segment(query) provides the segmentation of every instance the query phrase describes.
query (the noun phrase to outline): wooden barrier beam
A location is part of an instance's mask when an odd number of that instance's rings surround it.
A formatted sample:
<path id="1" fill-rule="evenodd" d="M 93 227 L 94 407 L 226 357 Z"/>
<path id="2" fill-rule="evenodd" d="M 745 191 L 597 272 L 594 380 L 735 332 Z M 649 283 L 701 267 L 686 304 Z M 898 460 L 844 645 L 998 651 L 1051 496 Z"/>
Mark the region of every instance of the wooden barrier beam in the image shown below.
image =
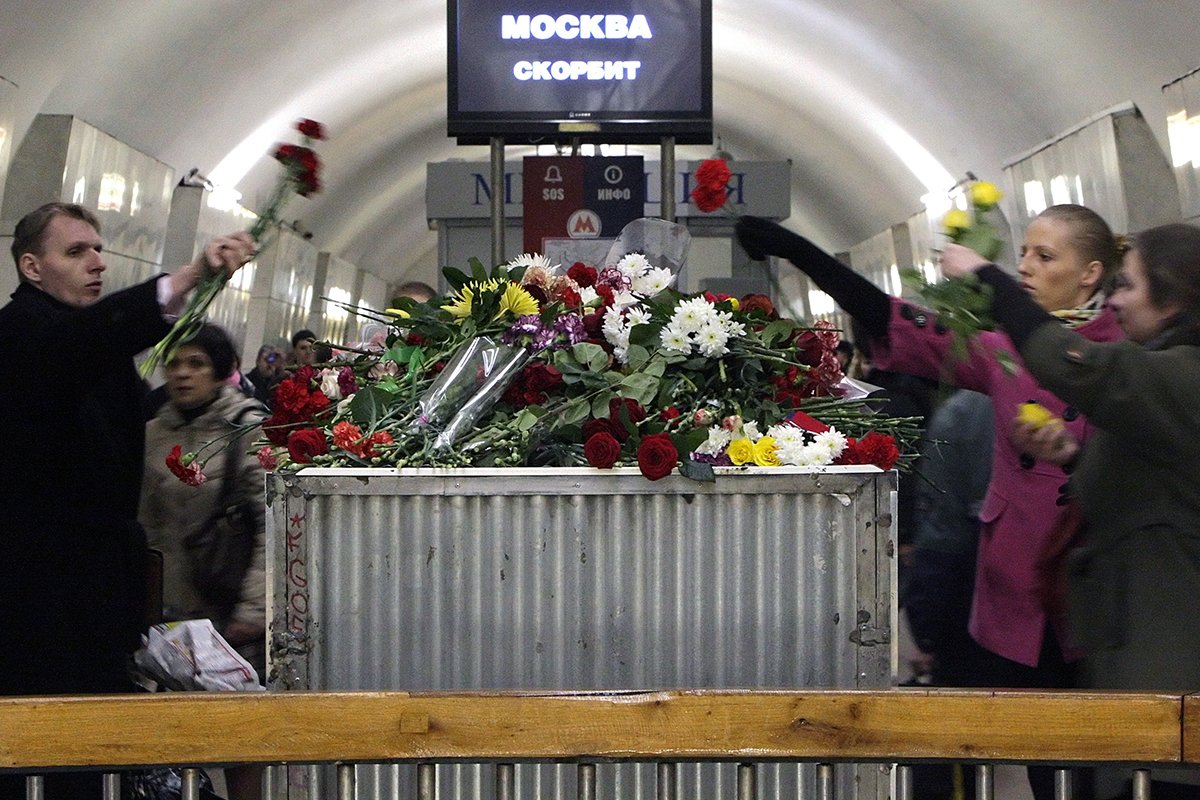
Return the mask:
<path id="1" fill-rule="evenodd" d="M 776 692 L 720 691 L 493 693 L 375 693 L 371 692 L 193 693 L 0 699 L 0 769 L 254 762 L 567 760 L 632 759 L 912 761 L 924 759 L 1168 763 L 1181 760 L 1181 696 L 1135 693 L 1020 692 L 889 690 Z"/>
<path id="2" fill-rule="evenodd" d="M 1200 763 L 1200 694 L 1192 694 L 1183 697 L 1182 722 L 1182 757 L 1184 761 L 1192 763 Z"/>

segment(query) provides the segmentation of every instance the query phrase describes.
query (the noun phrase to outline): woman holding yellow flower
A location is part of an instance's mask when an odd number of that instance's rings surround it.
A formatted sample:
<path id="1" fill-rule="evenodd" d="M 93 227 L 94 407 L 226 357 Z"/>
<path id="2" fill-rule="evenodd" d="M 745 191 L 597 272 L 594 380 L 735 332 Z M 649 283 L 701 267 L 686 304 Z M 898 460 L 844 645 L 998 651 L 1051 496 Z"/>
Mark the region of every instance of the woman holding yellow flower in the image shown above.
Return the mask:
<path id="1" fill-rule="evenodd" d="M 1055 688 L 1074 685 L 1073 665 L 1078 655 L 1064 645 L 1062 624 L 1043 608 L 1038 570 L 1040 554 L 1061 509 L 1057 504 L 1067 476 L 1060 465 L 1036 460 L 1012 441 L 1012 426 L 1020 404 L 1035 400 L 1060 419 L 1076 439 L 1086 439 L 1092 429 L 1078 412 L 1042 389 L 1022 364 L 1017 348 L 1002 331 L 980 332 L 963 357 L 954 355 L 953 338 L 933 312 L 888 295 L 806 239 L 766 220 L 744 216 L 736 227 L 739 240 L 752 257 L 779 256 L 789 259 L 856 319 L 870 336 L 875 364 L 884 369 L 943 380 L 992 396 L 994 431 L 992 476 L 980 515 L 981 527 L 970 631 L 986 652 L 976 671 L 976 685 Z M 1104 309 L 1105 287 L 1119 265 L 1118 247 L 1109 226 L 1091 210 L 1074 204 L 1049 207 L 1028 226 L 1018 268 L 1020 285 L 1037 304 L 1092 341 L 1113 341 L 1121 336 L 1113 314 Z M 1039 767 L 1030 775 L 1036 798 L 1053 798 L 1053 772 Z"/>

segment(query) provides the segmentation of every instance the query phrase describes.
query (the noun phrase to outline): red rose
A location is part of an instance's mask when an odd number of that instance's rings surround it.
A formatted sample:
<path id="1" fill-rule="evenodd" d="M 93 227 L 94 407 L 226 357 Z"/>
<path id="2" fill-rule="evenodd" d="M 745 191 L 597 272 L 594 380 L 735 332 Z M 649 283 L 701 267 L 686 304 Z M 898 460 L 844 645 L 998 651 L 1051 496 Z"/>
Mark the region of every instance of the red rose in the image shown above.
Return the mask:
<path id="1" fill-rule="evenodd" d="M 609 414 L 611 419 L 619 424 L 623 423 L 626 419 L 635 425 L 645 420 L 647 415 L 645 409 L 635 400 L 631 398 L 612 398 L 609 403 Z"/>
<path id="2" fill-rule="evenodd" d="M 768 296 L 761 294 L 751 294 L 745 296 L 740 302 L 740 310 L 744 313 L 748 314 L 754 311 L 759 311 L 769 318 L 777 318 L 777 313 L 772 301 Z"/>
<path id="3" fill-rule="evenodd" d="M 291 432 L 287 439 L 287 445 L 291 459 L 297 463 L 311 463 L 313 457 L 325 454 L 327 450 L 326 440 L 323 432 L 314 428 L 309 428 Z"/>
<path id="4" fill-rule="evenodd" d="M 277 411 L 263 423 L 263 431 L 269 441 L 277 445 L 286 445 L 288 436 L 292 429 L 290 425 L 296 420 L 281 411 Z"/>
<path id="5" fill-rule="evenodd" d="M 576 284 L 581 287 L 590 287 L 594 285 L 599 274 L 596 269 L 581 262 L 575 262 L 567 273 L 567 277 L 575 281 Z"/>
<path id="6" fill-rule="evenodd" d="M 628 431 L 622 426 L 606 418 L 595 418 L 589 420 L 582 425 L 582 434 L 585 442 L 598 433 L 608 433 L 621 443 L 628 439 L 629 435 Z"/>
<path id="7" fill-rule="evenodd" d="M 818 365 L 825 350 L 825 347 L 818 333 L 811 330 L 803 330 L 796 333 L 793 340 L 794 345 L 799 352 L 797 361 L 811 367 Z"/>
<path id="8" fill-rule="evenodd" d="M 609 432 L 600 431 L 587 438 L 584 447 L 584 454 L 591 466 L 602 469 L 610 469 L 620 457 L 621 445 Z"/>
<path id="9" fill-rule="evenodd" d="M 311 119 L 304 118 L 298 121 L 296 125 L 297 130 L 303 135 L 311 139 L 318 140 L 323 140 L 327 137 L 322 124 Z"/>
<path id="10" fill-rule="evenodd" d="M 722 159 L 709 159 L 701 162 L 695 174 L 697 184 L 691 193 L 691 198 L 699 210 L 706 213 L 718 210 L 725 204 L 728 195 L 727 187 L 732 175 L 727 163 Z"/>
<path id="11" fill-rule="evenodd" d="M 681 416 L 681 413 L 678 408 L 672 405 L 665 408 L 659 413 L 659 418 L 663 421 L 669 422 Z"/>
<path id="12" fill-rule="evenodd" d="M 594 312 L 583 315 L 582 319 L 584 327 L 589 337 L 596 339 L 600 338 L 602 335 L 604 316 L 603 312 Z"/>
<path id="13" fill-rule="evenodd" d="M 638 466 L 643 475 L 650 480 L 657 480 L 670 474 L 678 462 L 679 455 L 675 445 L 667 433 L 651 435 L 643 438 L 638 448 L 637 455 Z"/>

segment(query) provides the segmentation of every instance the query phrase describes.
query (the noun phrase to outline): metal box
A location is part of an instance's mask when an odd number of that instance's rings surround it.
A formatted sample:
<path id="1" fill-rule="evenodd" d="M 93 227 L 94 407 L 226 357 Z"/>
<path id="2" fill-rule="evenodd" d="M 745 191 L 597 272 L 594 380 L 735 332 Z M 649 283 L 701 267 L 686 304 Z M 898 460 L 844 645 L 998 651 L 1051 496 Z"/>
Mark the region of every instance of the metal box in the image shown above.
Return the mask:
<path id="1" fill-rule="evenodd" d="M 891 685 L 895 670 L 896 585 L 893 527 L 896 475 L 867 467 L 727 468 L 710 484 L 673 476 L 651 483 L 635 469 L 309 470 L 268 476 L 268 583 L 271 641 L 269 689 L 371 690 L 761 688 L 879 688 Z M 517 768 L 518 796 L 573 798 L 576 783 L 570 766 L 522 765 Z M 602 765 L 597 785 L 599 797 L 652 796 L 653 767 Z M 685 765 L 679 784 L 684 797 L 732 796 L 733 765 Z M 412 797 L 411 765 L 358 768 L 360 790 L 371 796 Z M 788 797 L 813 785 L 810 767 L 776 764 L 759 775 L 760 797 Z M 439 766 L 439 796 L 461 798 L 491 793 L 478 765 Z M 879 768 L 844 768 L 842 780 L 860 796 L 886 796 Z M 316 769 L 288 778 L 288 796 L 325 795 Z"/>

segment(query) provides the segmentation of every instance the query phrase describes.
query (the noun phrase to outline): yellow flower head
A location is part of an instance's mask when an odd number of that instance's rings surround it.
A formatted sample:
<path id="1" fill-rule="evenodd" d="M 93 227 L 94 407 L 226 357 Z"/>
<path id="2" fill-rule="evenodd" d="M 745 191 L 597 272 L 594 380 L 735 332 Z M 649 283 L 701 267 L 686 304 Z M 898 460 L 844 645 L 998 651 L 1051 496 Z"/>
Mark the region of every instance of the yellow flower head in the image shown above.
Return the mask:
<path id="1" fill-rule="evenodd" d="M 474 281 L 466 285 L 454 295 L 450 303 L 441 308 L 460 320 L 470 316 L 472 311 L 474 298 L 479 294 L 498 289 L 500 284 L 495 280 L 483 281 Z"/>
<path id="2" fill-rule="evenodd" d="M 748 438 L 741 438 L 731 441 L 727 448 L 726 453 L 733 465 L 742 465 L 747 463 L 754 458 L 755 446 Z"/>
<path id="3" fill-rule="evenodd" d="M 515 317 L 538 314 L 540 310 L 538 303 L 530 293 L 520 285 L 510 282 L 505 289 L 499 307 L 499 312 L 501 316 L 506 312 L 510 313 Z"/>
<path id="4" fill-rule="evenodd" d="M 980 181 L 972 184 L 969 191 L 972 204 L 981 211 L 989 210 L 997 205 L 1003 195 L 995 184 L 985 181 Z"/>
<path id="5" fill-rule="evenodd" d="M 959 231 L 965 230 L 971 226 L 971 217 L 966 211 L 959 209 L 952 209 L 947 212 L 943 218 L 942 224 L 947 234 L 952 235 Z"/>
<path id="6" fill-rule="evenodd" d="M 730 297 L 729 301 L 733 310 L 736 311 L 740 310 L 741 303 L 739 299 L 734 297 Z"/>
<path id="7" fill-rule="evenodd" d="M 780 465 L 776 444 L 776 440 L 770 436 L 762 436 L 753 446 L 753 458 L 756 465 L 767 467 Z"/>

